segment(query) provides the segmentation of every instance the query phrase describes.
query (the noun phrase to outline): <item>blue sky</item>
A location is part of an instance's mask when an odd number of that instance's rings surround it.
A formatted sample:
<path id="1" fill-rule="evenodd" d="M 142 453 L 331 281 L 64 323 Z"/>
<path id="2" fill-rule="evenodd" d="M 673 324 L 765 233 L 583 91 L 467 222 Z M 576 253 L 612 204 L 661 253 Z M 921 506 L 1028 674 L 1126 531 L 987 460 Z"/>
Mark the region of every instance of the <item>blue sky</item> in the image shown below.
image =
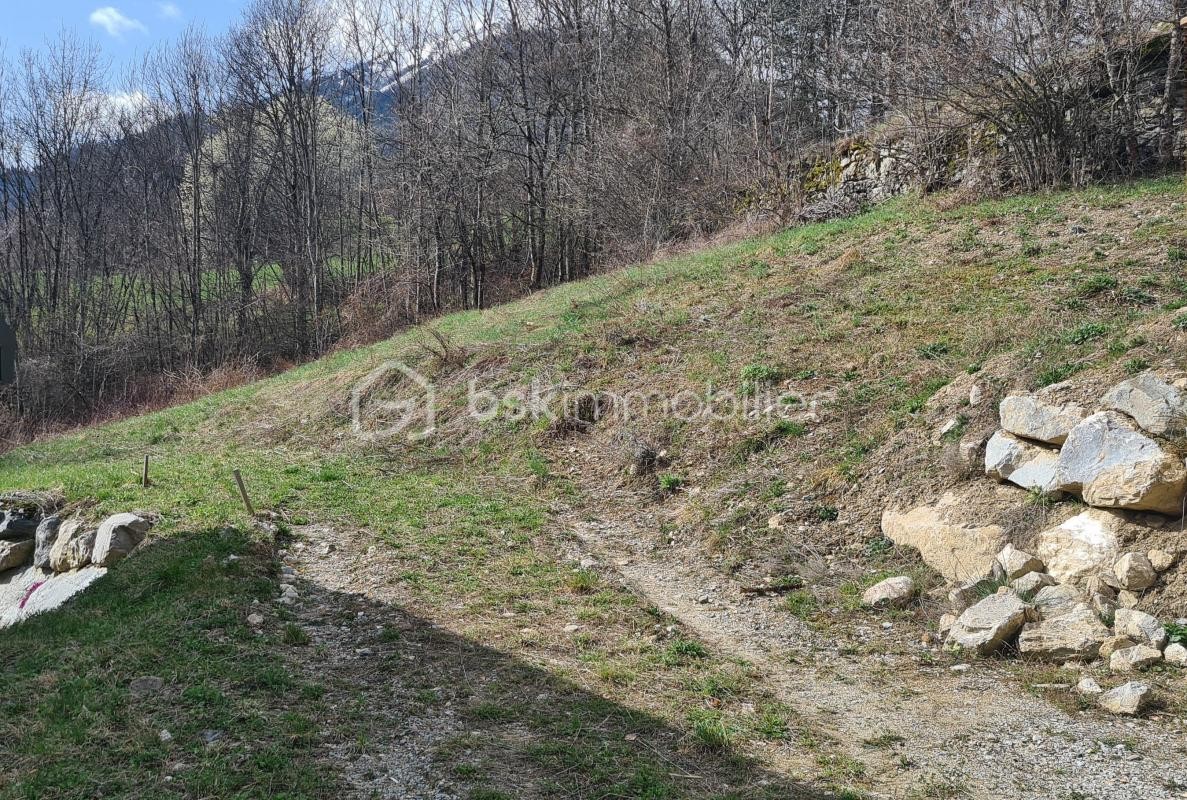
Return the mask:
<path id="1" fill-rule="evenodd" d="M 26 48 L 35 50 L 43 47 L 46 40 L 54 38 L 65 27 L 98 42 L 106 58 L 118 69 L 136 62 L 144 52 L 160 42 L 172 39 L 191 23 L 199 23 L 212 33 L 222 33 L 238 16 L 249 0 L 0 0 L 0 6 L 4 6 L 0 28 L 0 40 L 10 60 Z"/>

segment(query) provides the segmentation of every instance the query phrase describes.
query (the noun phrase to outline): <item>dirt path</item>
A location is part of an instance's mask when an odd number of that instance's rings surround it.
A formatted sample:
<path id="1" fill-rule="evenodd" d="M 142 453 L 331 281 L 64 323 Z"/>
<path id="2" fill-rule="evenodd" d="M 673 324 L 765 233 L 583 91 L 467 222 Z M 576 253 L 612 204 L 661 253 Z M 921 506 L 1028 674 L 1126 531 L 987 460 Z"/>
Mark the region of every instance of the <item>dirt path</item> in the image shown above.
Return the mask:
<path id="1" fill-rule="evenodd" d="M 601 521 L 581 523 L 570 529 L 582 548 L 607 568 L 617 570 L 640 594 L 718 647 L 749 660 L 764 670 L 776 695 L 830 736 L 850 755 L 876 768 L 869 770 L 877 796 L 900 797 L 912 791 L 935 797 L 959 796 L 962 788 L 977 798 L 1187 798 L 1187 781 L 1181 719 L 1173 732 L 1161 723 L 1105 717 L 1094 711 L 1073 716 L 1019 689 L 1002 666 L 982 662 L 959 672 L 939 655 L 929 667 L 922 644 L 917 657 L 894 654 L 902 647 L 867 656 L 845 656 L 848 645 L 896 635 L 893 627 L 854 631 L 854 641 L 828 641 L 778 607 L 779 599 L 745 596 L 738 585 L 718 572 L 647 544 L 646 524 Z M 875 750 L 862 743 L 880 737 L 894 746 Z"/>
<path id="2" fill-rule="evenodd" d="M 299 592 L 296 601 L 288 607 L 311 640 L 308 647 L 293 648 L 304 669 L 325 687 L 332 710 L 355 723 L 350 730 L 323 730 L 324 756 L 351 790 L 351 797 L 399 800 L 458 800 L 459 795 L 434 760 L 434 750 L 461 729 L 450 704 L 426 704 L 418 693 L 425 690 L 409 685 L 407 669 L 393 670 L 385 665 L 394 659 L 413 663 L 434 636 L 430 625 L 402 611 L 406 598 L 400 595 L 398 582 L 392 581 L 368 536 L 312 525 L 295 529 L 299 540 L 281 554 L 284 566 L 295 571 L 290 579 Z"/>
<path id="3" fill-rule="evenodd" d="M 715 571 L 647 544 L 639 526 L 601 521 L 581 523 L 570 529 L 577 547 L 652 603 L 682 622 L 721 652 L 745 658 L 761 669 L 773 693 L 797 712 L 805 725 L 831 739 L 833 748 L 865 763 L 869 787 L 875 797 L 1114 798 L 1124 795 L 1153 799 L 1187 797 L 1182 732 L 1149 720 L 1120 720 L 1089 712 L 1072 716 L 1020 690 L 1002 666 L 986 662 L 956 673 L 941 656 L 929 665 L 921 645 L 916 656 L 904 654 L 902 645 L 865 655 L 852 655 L 854 641 L 897 637 L 895 627 L 853 631 L 853 640 L 831 641 L 778 608 L 779 599 L 744 595 L 740 586 Z M 311 647 L 299 648 L 305 669 L 322 677 L 331 707 L 357 717 L 367 739 L 364 747 L 357 731 L 323 731 L 327 755 L 357 797 L 455 800 L 465 794 L 447 779 L 432 753 L 462 731 L 450 703 L 424 705 L 404 672 L 384 668 L 385 659 L 415 661 L 446 634 L 402 611 L 409 603 L 380 548 L 363 532 L 342 534 L 317 525 L 298 529 L 301 541 L 283 553 L 284 564 L 294 570 L 299 599 L 288 608 L 311 638 Z"/>

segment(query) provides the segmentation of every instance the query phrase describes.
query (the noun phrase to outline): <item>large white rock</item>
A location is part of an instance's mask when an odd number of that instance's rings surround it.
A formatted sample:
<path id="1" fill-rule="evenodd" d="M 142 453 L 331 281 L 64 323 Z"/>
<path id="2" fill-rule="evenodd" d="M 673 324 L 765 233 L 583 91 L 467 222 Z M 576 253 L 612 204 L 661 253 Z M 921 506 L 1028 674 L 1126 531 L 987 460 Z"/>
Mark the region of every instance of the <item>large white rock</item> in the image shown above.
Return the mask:
<path id="1" fill-rule="evenodd" d="M 914 581 L 908 576 L 897 576 L 888 578 L 873 585 L 866 590 L 861 600 L 864 606 L 876 608 L 886 607 L 903 608 L 914 599 L 916 592 Z"/>
<path id="2" fill-rule="evenodd" d="M 66 572 L 78 569 L 90 564 L 95 538 L 95 530 L 88 529 L 83 519 L 73 518 L 60 525 L 57 538 L 50 551 L 50 568 L 56 572 Z"/>
<path id="3" fill-rule="evenodd" d="M 1157 618 L 1147 613 L 1132 608 L 1118 608 L 1115 614 L 1114 621 L 1114 630 L 1116 634 L 1126 636 L 1139 643 L 1144 643 L 1160 650 L 1167 644 L 1168 636 L 1165 627 Z"/>
<path id="4" fill-rule="evenodd" d="M 1104 510 L 1091 509 L 1039 534 L 1037 542 L 1037 555 L 1045 564 L 1049 574 L 1061 583 L 1082 582 L 1111 567 L 1118 555 L 1121 534 L 1126 524 L 1125 520 L 1120 514 Z"/>
<path id="5" fill-rule="evenodd" d="M 34 582 L 25 592 L 22 601 L 14 606 L 10 606 L 0 617 L 0 629 L 20 622 L 36 614 L 58 608 L 68 600 L 86 589 L 105 574 L 107 570 L 100 567 L 90 566 L 80 570 L 48 576 L 38 582 Z"/>
<path id="6" fill-rule="evenodd" d="M 1151 689 L 1147 684 L 1139 682 L 1130 682 L 1102 694 L 1099 701 L 1102 708 L 1114 714 L 1134 716 L 1139 713 L 1151 697 Z"/>
<path id="7" fill-rule="evenodd" d="M 1064 442 L 1072 428 L 1089 415 L 1085 409 L 1075 404 L 1060 402 L 1057 398 L 1059 386 L 1052 386 L 1033 394 L 1028 393 L 1011 394 L 1001 401 L 999 411 L 1002 428 L 1010 433 L 1023 438 L 1036 440 L 1052 444 L 1060 444 Z"/>
<path id="8" fill-rule="evenodd" d="M 949 492 L 934 504 L 922 506 L 909 510 L 887 509 L 882 515 L 882 530 L 885 536 L 897 544 L 912 547 L 919 551 L 923 560 L 950 581 L 961 583 L 978 580 L 990 574 L 997 554 L 1006 542 L 1005 532 L 999 525 L 980 525 L 967 519 L 968 510 L 960 495 Z"/>
<path id="9" fill-rule="evenodd" d="M 1019 638 L 1019 652 L 1026 657 L 1049 661 L 1090 660 L 1097 657 L 1102 643 L 1110 634 L 1109 629 L 1103 625 L 1093 610 L 1085 604 L 1078 604 L 1072 610 L 1060 615 L 1047 618 L 1040 622 L 1028 624 L 1024 627 Z"/>
<path id="10" fill-rule="evenodd" d="M 1187 482 L 1187 470 L 1182 459 L 1164 450 L 1159 443 L 1137 429 L 1137 425 L 1115 410 L 1092 414 L 1072 430 L 1059 454 L 1058 465 L 1059 487 L 1065 491 L 1080 493 L 1087 504 L 1099 507 L 1155 511 L 1167 514 L 1179 514 Z"/>
<path id="11" fill-rule="evenodd" d="M 1134 419 L 1141 428 L 1156 435 L 1170 437 L 1180 436 L 1187 431 L 1187 392 L 1152 372 L 1146 372 L 1120 383 L 1107 392 L 1102 399 L 1102 404 L 1106 407 L 1123 413 Z"/>
<path id="12" fill-rule="evenodd" d="M 994 652 L 1015 635 L 1027 621 L 1033 618 L 1033 609 L 1011 590 L 1004 589 L 995 594 L 985 598 L 966 610 L 959 616 L 949 632 L 945 645 L 947 650 L 984 656 Z"/>
<path id="13" fill-rule="evenodd" d="M 91 562 L 98 566 L 111 567 L 127 556 L 144 538 L 152 523 L 134 513 L 120 513 L 107 518 L 99 527 L 96 533 Z"/>
<path id="14" fill-rule="evenodd" d="M 1058 472 L 1059 452 L 1018 438 L 1003 431 L 998 431 L 987 441 L 985 453 L 985 464 L 986 474 L 996 479 L 1009 482 L 1026 489 L 1033 489 L 1048 494 L 1058 494 L 1060 490 L 1060 481 Z"/>

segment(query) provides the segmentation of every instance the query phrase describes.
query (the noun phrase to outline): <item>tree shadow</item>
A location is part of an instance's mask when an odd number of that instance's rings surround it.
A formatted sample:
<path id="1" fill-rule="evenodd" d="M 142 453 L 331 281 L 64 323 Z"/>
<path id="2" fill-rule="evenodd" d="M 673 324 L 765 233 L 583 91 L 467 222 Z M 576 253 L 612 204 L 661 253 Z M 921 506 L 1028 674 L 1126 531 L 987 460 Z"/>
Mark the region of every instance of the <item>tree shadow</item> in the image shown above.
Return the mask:
<path id="1" fill-rule="evenodd" d="M 665 720 L 582 688 L 564 675 L 452 633 L 395 605 L 302 582 L 297 605 L 280 607 L 272 548 L 236 530 L 174 535 L 145 548 L 65 606 L 0 633 L 0 798 L 178 797 L 263 798 L 459 798 L 465 800 L 552 798 L 719 798 L 834 798 L 836 793 L 795 782 L 739 754 L 728 738 L 696 737 Z"/>

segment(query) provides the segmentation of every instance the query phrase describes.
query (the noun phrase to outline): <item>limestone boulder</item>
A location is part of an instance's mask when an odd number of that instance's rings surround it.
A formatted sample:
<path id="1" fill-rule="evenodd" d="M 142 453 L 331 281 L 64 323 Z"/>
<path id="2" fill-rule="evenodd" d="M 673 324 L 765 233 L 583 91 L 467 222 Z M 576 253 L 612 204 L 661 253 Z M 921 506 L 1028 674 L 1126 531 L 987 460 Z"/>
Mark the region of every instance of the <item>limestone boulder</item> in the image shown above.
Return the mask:
<path id="1" fill-rule="evenodd" d="M 888 578 L 875 584 L 867 589 L 863 595 L 862 600 L 863 605 L 873 608 L 902 608 L 910 604 L 916 594 L 915 582 L 908 576 L 897 576 Z"/>
<path id="2" fill-rule="evenodd" d="M 1121 588 L 1132 591 L 1139 591 L 1149 588 L 1156 583 L 1158 576 L 1156 571 L 1145 553 L 1131 552 L 1120 557 L 1114 564 L 1113 573 Z"/>
<path id="3" fill-rule="evenodd" d="M 1164 660 L 1169 664 L 1180 667 L 1187 666 L 1187 647 L 1179 643 L 1174 643 L 1167 646 L 1163 653 Z"/>
<path id="4" fill-rule="evenodd" d="M 1046 618 L 1039 622 L 1026 624 L 1019 638 L 1019 652 L 1025 657 L 1041 660 L 1064 662 L 1070 660 L 1090 660 L 1097 657 L 1101 645 L 1110 634 L 1109 629 L 1103 625 L 1091 608 L 1084 604 L 1078 604 L 1072 610 L 1060 615 Z"/>
<path id="5" fill-rule="evenodd" d="M 1115 612 L 1114 623 L 1115 634 L 1127 636 L 1140 644 L 1145 644 L 1160 650 L 1165 646 L 1168 640 L 1168 635 L 1164 625 L 1154 616 L 1136 609 L 1120 608 Z"/>
<path id="6" fill-rule="evenodd" d="M 1029 573 L 1041 572 L 1045 569 L 1043 562 L 1033 555 L 1017 548 L 1011 543 L 1007 543 L 997 556 L 997 562 L 1002 568 L 1005 580 L 1010 581 L 1020 578 Z"/>
<path id="7" fill-rule="evenodd" d="M 55 514 L 42 519 L 36 530 L 34 539 L 35 543 L 35 549 L 33 561 L 34 565 L 47 570 L 50 566 L 50 556 L 53 546 L 57 539 L 61 523 L 61 518 Z"/>
<path id="8" fill-rule="evenodd" d="M 1058 470 L 1059 452 L 1021 439 L 1003 431 L 998 431 L 989 439 L 985 449 L 985 464 L 986 474 L 995 479 L 1008 482 L 1029 490 L 1036 490 L 1048 495 L 1060 494 L 1060 480 Z"/>
<path id="9" fill-rule="evenodd" d="M 1132 716 L 1138 714 L 1145 707 L 1152 697 L 1152 691 L 1148 684 L 1140 682 L 1130 682 L 1101 694 L 1099 702 L 1101 707 L 1113 714 Z"/>
<path id="10" fill-rule="evenodd" d="M 57 538 L 50 552 L 50 569 L 58 573 L 79 569 L 90 564 L 95 540 L 95 531 L 88 528 L 82 519 L 72 518 L 60 526 Z"/>
<path id="11" fill-rule="evenodd" d="M 1127 524 L 1123 516 L 1115 512 L 1091 509 L 1067 520 L 1061 524 L 1040 533 L 1037 540 L 1036 554 L 1044 563 L 1049 574 L 1061 583 L 1081 582 L 1111 568 L 1118 555 L 1122 535 Z"/>
<path id="12" fill-rule="evenodd" d="M 1144 372 L 1115 386 L 1104 395 L 1101 402 L 1104 407 L 1123 413 L 1135 420 L 1142 429 L 1159 436 L 1170 437 L 1182 436 L 1187 430 L 1187 391 L 1182 387 L 1153 372 Z"/>
<path id="13" fill-rule="evenodd" d="M 1120 650 L 1132 647 L 1138 644 L 1127 636 L 1121 635 L 1114 635 L 1105 639 L 1099 649 L 1099 656 L 1104 659 L 1110 658 L 1113 653 Z"/>
<path id="14" fill-rule="evenodd" d="M 0 517 L 0 540 L 19 540 L 31 538 L 34 536 L 39 520 L 34 516 L 15 510 L 6 510 Z"/>
<path id="15" fill-rule="evenodd" d="M 1109 669 L 1115 673 L 1125 673 L 1145 669 L 1158 663 L 1162 660 L 1162 651 L 1144 644 L 1138 644 L 1133 646 L 1116 650 L 1109 656 Z"/>
<path id="16" fill-rule="evenodd" d="M 1030 572 L 1010 582 L 1010 587 L 1021 596 L 1025 598 L 1031 598 L 1044 587 L 1056 585 L 1055 580 L 1048 574 L 1041 572 Z"/>
<path id="17" fill-rule="evenodd" d="M 1136 424 L 1117 411 L 1104 411 L 1089 416 L 1072 430 L 1059 453 L 1058 462 L 1058 485 L 1062 490 L 1081 494 L 1086 503 L 1096 507 L 1154 511 L 1166 514 L 1179 513 L 1187 483 L 1187 470 L 1182 459 L 1163 449 L 1162 445 L 1138 429 Z"/>
<path id="18" fill-rule="evenodd" d="M 983 524 L 969 518 L 969 510 L 958 493 L 950 491 L 933 504 L 921 506 L 909 510 L 887 509 L 882 516 L 882 531 L 885 536 L 899 545 L 911 547 L 919 551 L 924 561 L 947 579 L 959 583 L 978 580 L 991 574 L 997 554 L 1007 541 L 1001 525 Z"/>
<path id="19" fill-rule="evenodd" d="M 1058 584 L 1040 589 L 1034 596 L 1032 603 L 1039 614 L 1044 618 L 1059 616 L 1072 610 L 1078 605 L 1086 602 L 1086 597 L 1080 590 L 1073 586 L 1066 584 Z"/>
<path id="20" fill-rule="evenodd" d="M 953 611 L 959 614 L 985 597 L 996 592 L 998 583 L 990 579 L 986 578 L 980 580 L 967 582 L 950 590 L 948 594 L 949 604 Z"/>
<path id="21" fill-rule="evenodd" d="M 34 549 L 34 542 L 30 539 L 23 540 L 0 540 L 0 572 L 21 567 L 31 562 Z"/>
<path id="22" fill-rule="evenodd" d="M 1160 549 L 1148 551 L 1147 556 L 1151 565 L 1157 572 L 1162 573 L 1172 568 L 1176 561 L 1176 554 Z"/>
<path id="23" fill-rule="evenodd" d="M 1085 409 L 1077 405 L 1058 400 L 1061 386 L 1057 385 L 1035 393 L 1022 393 L 1012 394 L 1000 401 L 999 412 L 1002 428 L 1015 436 L 1058 445 L 1064 442 L 1073 428 L 1089 414 Z"/>
<path id="24" fill-rule="evenodd" d="M 949 630 L 944 648 L 954 652 L 975 654 L 983 657 L 992 654 L 1015 636 L 1029 620 L 1034 619 L 1033 608 L 1010 589 L 1004 589 L 995 594 L 985 598 L 964 611 Z"/>
<path id="25" fill-rule="evenodd" d="M 151 526 L 150 521 L 134 513 L 122 513 L 107 518 L 99 527 L 96 533 L 91 562 L 98 566 L 111 567 L 127 556 L 144 538 Z"/>

